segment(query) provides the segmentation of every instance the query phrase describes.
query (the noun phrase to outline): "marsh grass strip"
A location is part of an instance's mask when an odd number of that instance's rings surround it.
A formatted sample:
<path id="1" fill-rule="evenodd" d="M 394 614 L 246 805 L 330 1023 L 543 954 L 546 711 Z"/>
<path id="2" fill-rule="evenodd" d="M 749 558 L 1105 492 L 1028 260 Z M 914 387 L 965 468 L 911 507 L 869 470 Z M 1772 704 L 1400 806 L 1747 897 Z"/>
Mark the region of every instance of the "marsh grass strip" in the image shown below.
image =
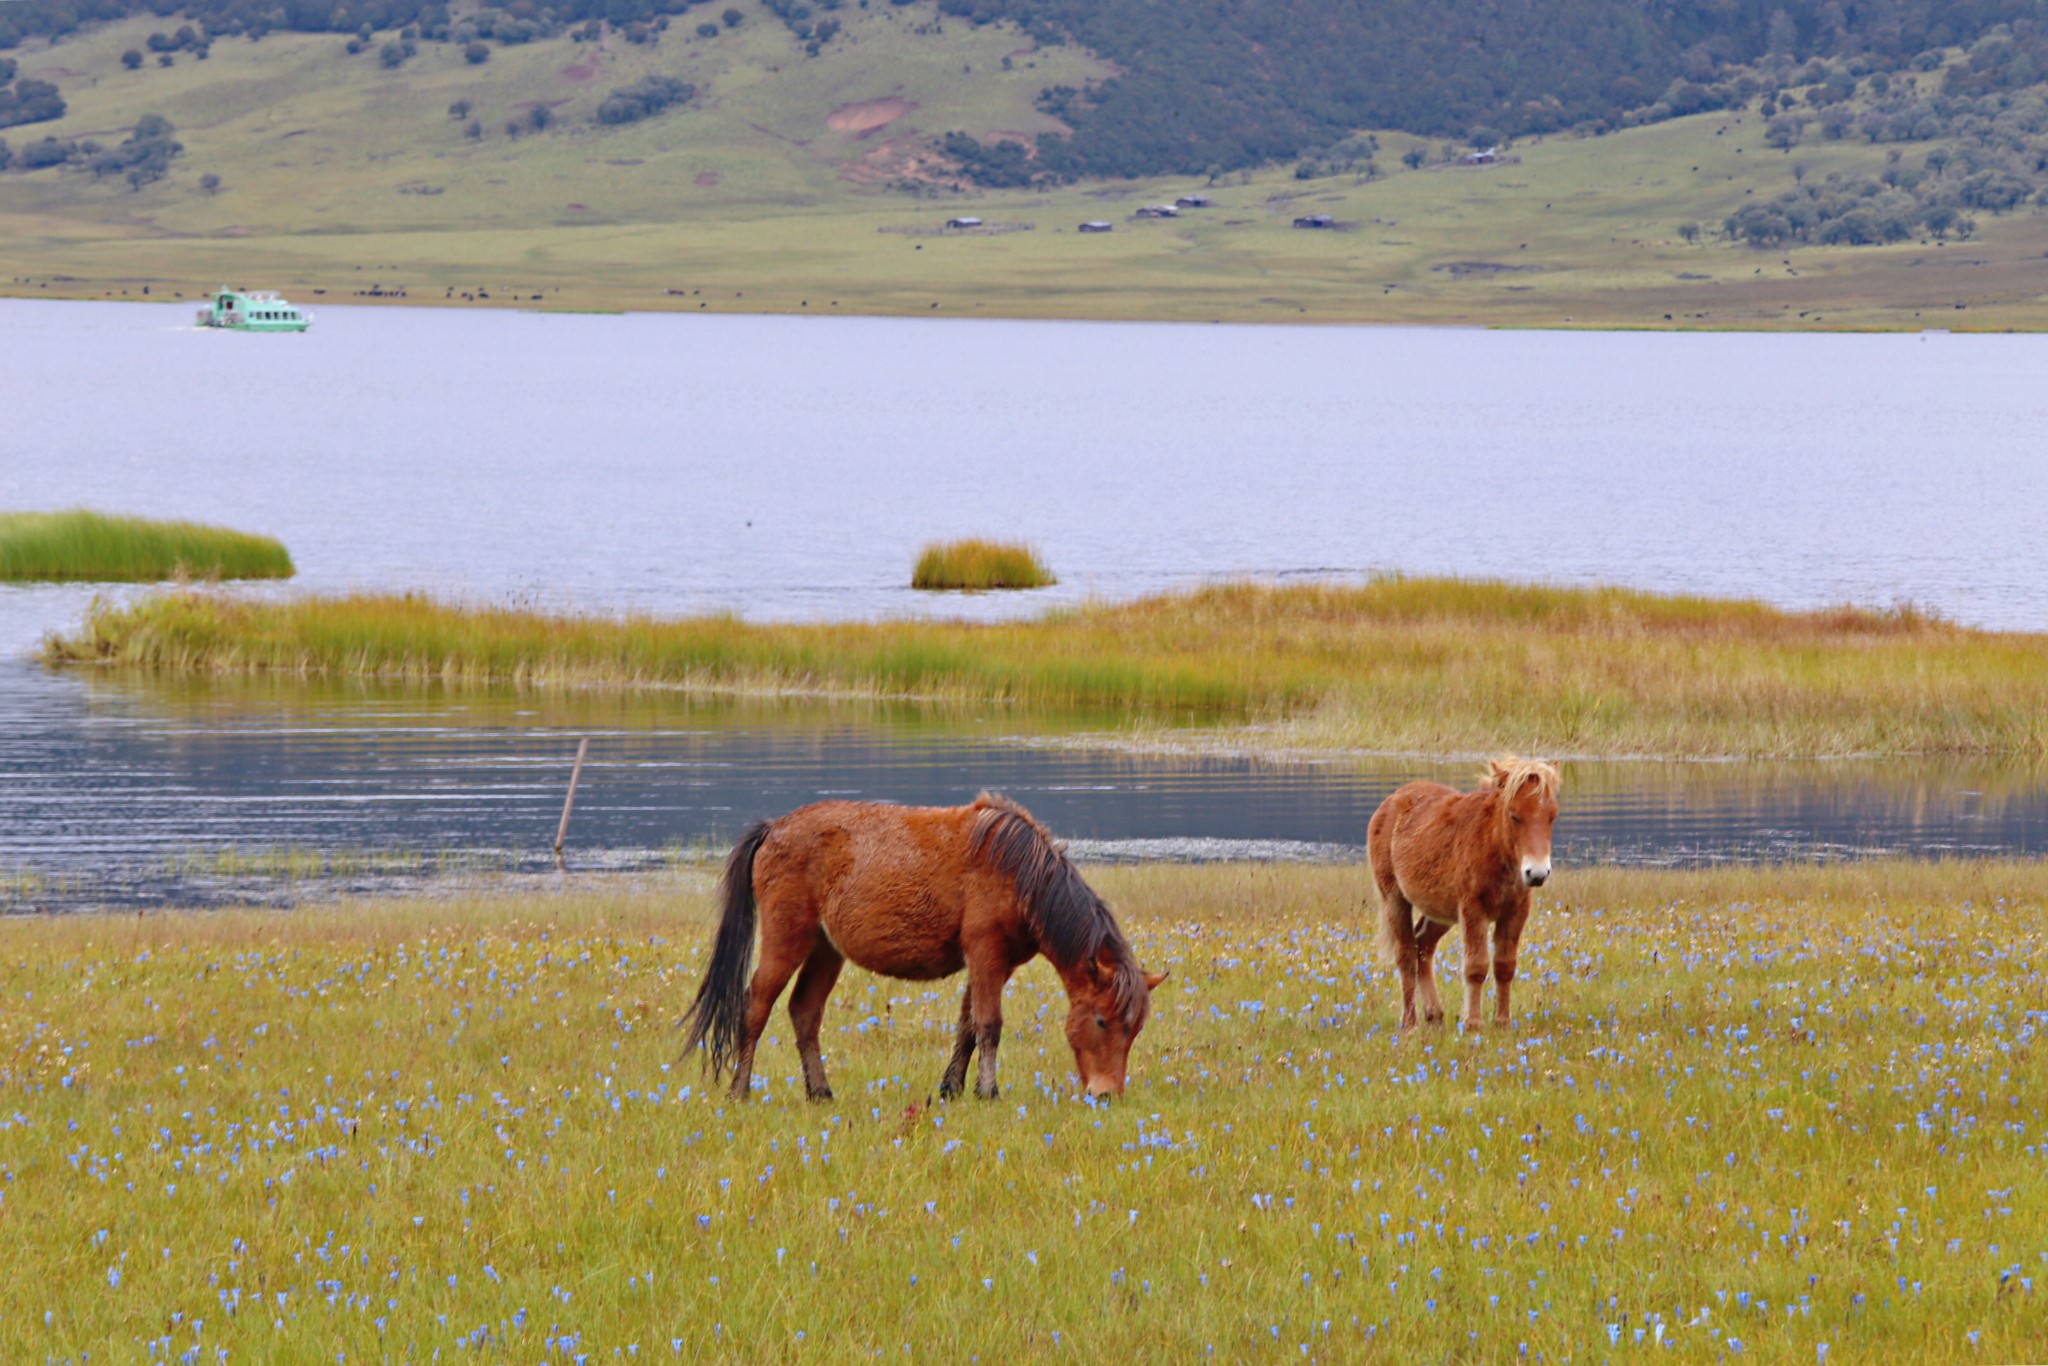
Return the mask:
<path id="1" fill-rule="evenodd" d="M 95 611 L 77 633 L 48 641 L 45 658 L 167 672 L 369 678 L 526 687 L 791 691 L 1006 705 L 1021 715 L 1077 713 L 1111 717 L 1127 736 L 1194 726 L 1239 726 L 1255 748 L 1446 753 L 1513 750 L 1544 755 L 1789 757 L 1928 754 L 2033 755 L 2048 749 L 2048 636 L 1967 629 L 1907 609 L 1788 612 L 1754 602 L 1456 579 L 1386 579 L 1355 586 L 1230 583 L 1121 603 L 1094 603 L 1000 625 L 900 620 L 828 624 L 750 624 L 733 617 L 579 617 L 445 603 L 423 595 L 343 595 L 258 603 L 215 592 L 174 591 Z"/>

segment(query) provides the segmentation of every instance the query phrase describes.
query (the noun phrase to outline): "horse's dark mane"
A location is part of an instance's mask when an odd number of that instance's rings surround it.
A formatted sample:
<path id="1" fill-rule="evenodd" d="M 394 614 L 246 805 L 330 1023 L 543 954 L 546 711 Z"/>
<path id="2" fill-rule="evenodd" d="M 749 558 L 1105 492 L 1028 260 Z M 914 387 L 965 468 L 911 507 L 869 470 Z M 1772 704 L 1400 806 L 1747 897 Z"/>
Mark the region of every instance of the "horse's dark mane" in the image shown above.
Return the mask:
<path id="1" fill-rule="evenodd" d="M 984 792 L 975 801 L 976 812 L 970 839 L 970 854 L 1011 881 L 1046 954 L 1056 966 L 1067 970 L 1109 951 L 1118 1010 L 1128 1019 L 1135 1019 L 1148 995 L 1136 956 L 1106 905 L 1081 876 L 1062 847 L 1023 807 L 1001 796 Z"/>

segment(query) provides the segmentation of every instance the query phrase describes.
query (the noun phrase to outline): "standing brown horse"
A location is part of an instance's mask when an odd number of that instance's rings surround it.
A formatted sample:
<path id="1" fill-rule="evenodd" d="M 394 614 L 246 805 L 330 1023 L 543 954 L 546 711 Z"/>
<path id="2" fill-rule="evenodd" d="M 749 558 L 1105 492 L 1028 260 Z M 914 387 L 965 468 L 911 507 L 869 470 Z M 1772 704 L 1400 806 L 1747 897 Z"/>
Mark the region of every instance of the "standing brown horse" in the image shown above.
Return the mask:
<path id="1" fill-rule="evenodd" d="M 1087 886 L 1059 844 L 1019 805 L 986 792 L 965 808 L 917 808 L 862 802 L 819 802 L 750 828 L 730 855 L 722 884 L 723 911 L 709 968 L 689 1013 L 689 1049 L 706 1042 L 714 1076 L 731 1064 L 733 1096 L 748 1095 L 756 1045 L 784 985 L 796 974 L 789 1010 L 810 1098 L 831 1098 L 818 1043 L 825 1003 L 846 960 L 887 977 L 931 981 L 967 969 L 955 1050 L 939 1089 L 949 1099 L 961 1091 L 974 1050 L 982 1049 L 977 1095 L 995 1097 L 1002 991 L 1016 969 L 1042 952 L 1060 976 L 1071 1002 L 1065 1030 L 1087 1095 L 1101 1097 L 1123 1093 L 1129 1048 L 1147 1020 L 1150 994 L 1166 977 L 1144 972 L 1105 903 Z M 757 909 L 761 922 L 761 963 L 749 979 Z"/>
<path id="2" fill-rule="evenodd" d="M 1551 834 L 1559 808 L 1560 778 L 1553 766 L 1506 755 L 1491 762 L 1480 788 L 1466 794 L 1433 782 L 1413 782 L 1398 789 L 1381 804 L 1368 825 L 1368 853 L 1381 904 L 1380 947 L 1388 962 L 1398 967 L 1402 986 L 1402 1027 L 1415 1025 L 1419 995 L 1424 1019 L 1433 1024 L 1444 1020 L 1432 970 L 1436 945 L 1454 924 L 1462 925 L 1466 987 L 1463 1027 L 1477 1030 L 1489 959 L 1497 987 L 1496 1023 L 1507 1024 L 1519 941 L 1530 910 L 1530 889 L 1543 885 L 1551 873 Z"/>

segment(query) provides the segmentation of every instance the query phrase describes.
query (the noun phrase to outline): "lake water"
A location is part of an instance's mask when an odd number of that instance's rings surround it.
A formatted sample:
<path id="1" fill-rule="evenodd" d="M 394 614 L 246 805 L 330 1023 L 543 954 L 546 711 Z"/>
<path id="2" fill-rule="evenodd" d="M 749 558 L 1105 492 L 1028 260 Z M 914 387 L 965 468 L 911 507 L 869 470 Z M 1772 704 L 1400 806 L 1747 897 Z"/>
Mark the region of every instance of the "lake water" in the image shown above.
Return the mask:
<path id="1" fill-rule="evenodd" d="M 1420 776 L 1465 783 L 1473 765 L 1359 760 L 1280 764 L 1243 758 L 1105 751 L 1026 732 L 996 716 L 977 721 L 900 706 L 797 706 L 663 696 L 524 699 L 494 693 L 265 683 L 139 683 L 0 665 L 0 909 L 294 899 L 344 888 L 390 890 L 444 872 L 545 872 L 578 738 L 590 739 L 567 850 L 571 868 L 629 870 L 717 856 L 749 821 L 828 796 L 952 805 L 990 787 L 1020 799 L 1088 858 L 1360 860 L 1370 812 L 1396 784 Z M 2048 851 L 2048 786 L 2039 767 L 1926 763 L 1692 764 L 1580 763 L 1565 765 L 1568 798 L 1556 845 L 1560 866 L 1596 861 L 1648 864 L 1911 855 L 2015 854 Z M 343 860 L 290 869 L 286 855 L 340 851 Z"/>
<path id="2" fill-rule="evenodd" d="M 2048 465 L 2038 454 L 2048 408 L 2048 337 L 1621 334 L 671 316 L 598 317 L 331 307 L 304 337 L 198 332 L 186 306 L 0 302 L 0 508 L 93 507 L 208 520 L 282 536 L 302 570 L 288 591 L 377 588 L 605 611 L 731 610 L 756 619 L 1029 613 L 1092 595 L 1126 597 L 1234 573 L 1282 578 L 1441 572 L 1754 596 L 1791 606 L 1909 601 L 1988 627 L 2048 629 Z M 1377 797 L 1427 764 L 1290 765 L 1092 752 L 917 713 L 695 705 L 675 699 L 606 704 L 262 688 L 171 689 L 46 674 L 21 659 L 44 631 L 76 623 L 93 588 L 0 588 L 0 870 L 10 907 L 269 895 L 220 851 L 357 850 L 370 884 L 415 860 L 521 869 L 543 864 L 575 735 L 594 737 L 571 848 L 586 866 L 643 866 L 820 794 L 956 802 L 984 786 L 1011 790 L 1091 855 L 1353 857 Z M 2048 824 L 2048 785 L 2023 766 L 1576 765 L 1563 854 L 1650 862 L 1867 853 L 2037 852 Z M 1039 545 L 1063 582 L 1038 593 L 938 599 L 903 586 L 922 542 L 963 533 L 1022 537 Z"/>
<path id="3" fill-rule="evenodd" d="M 1093 593 L 1123 597 L 1226 574 L 1459 573 L 1757 597 L 1788 605 L 1921 603 L 1973 624 L 2048 629 L 2048 336 L 1641 334 L 656 315 L 585 316 L 328 306 L 303 337 L 198 331 L 189 306 L 0 301 L 0 507 L 51 508 L 80 504 L 210 520 L 283 537 L 308 589 L 403 588 L 610 610 L 734 610 L 752 617 L 853 617 L 917 611 L 1026 612 Z M 1063 581 L 1045 593 L 934 603 L 904 586 L 924 541 L 980 532 L 1035 541 Z"/>

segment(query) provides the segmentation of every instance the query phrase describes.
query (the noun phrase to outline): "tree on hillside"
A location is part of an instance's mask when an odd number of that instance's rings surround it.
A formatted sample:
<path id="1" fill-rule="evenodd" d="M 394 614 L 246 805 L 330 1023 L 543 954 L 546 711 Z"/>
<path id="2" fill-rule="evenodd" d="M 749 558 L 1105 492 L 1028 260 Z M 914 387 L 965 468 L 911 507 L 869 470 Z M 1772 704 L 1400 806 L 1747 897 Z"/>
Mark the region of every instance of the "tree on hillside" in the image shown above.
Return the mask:
<path id="1" fill-rule="evenodd" d="M 0 128 L 54 120 L 63 117 L 67 106 L 55 84 L 45 81 L 23 78 L 14 82 L 12 89 L 0 84 Z"/>
<path id="2" fill-rule="evenodd" d="M 56 137 L 46 137 L 38 141 L 26 144 L 14 158 L 24 170 L 44 169 L 63 165 L 70 161 L 78 144 L 61 142 Z"/>
<path id="3" fill-rule="evenodd" d="M 137 70 L 143 65 L 144 57 L 141 51 L 134 49 L 129 49 L 122 54 L 121 61 L 124 66 L 131 71 Z"/>
<path id="4" fill-rule="evenodd" d="M 613 90 L 598 106 L 595 116 L 600 123 L 612 125 L 631 123 L 650 117 L 671 106 L 688 102 L 697 92 L 693 85 L 672 77 L 650 75 L 633 84 Z"/>
<path id="5" fill-rule="evenodd" d="M 173 159 L 183 154 L 184 148 L 172 136 L 176 128 L 162 115 L 148 114 L 138 120 L 129 137 L 116 147 L 97 149 L 90 155 L 87 163 L 95 179 L 119 175 L 125 179 L 133 191 L 166 177 Z"/>

